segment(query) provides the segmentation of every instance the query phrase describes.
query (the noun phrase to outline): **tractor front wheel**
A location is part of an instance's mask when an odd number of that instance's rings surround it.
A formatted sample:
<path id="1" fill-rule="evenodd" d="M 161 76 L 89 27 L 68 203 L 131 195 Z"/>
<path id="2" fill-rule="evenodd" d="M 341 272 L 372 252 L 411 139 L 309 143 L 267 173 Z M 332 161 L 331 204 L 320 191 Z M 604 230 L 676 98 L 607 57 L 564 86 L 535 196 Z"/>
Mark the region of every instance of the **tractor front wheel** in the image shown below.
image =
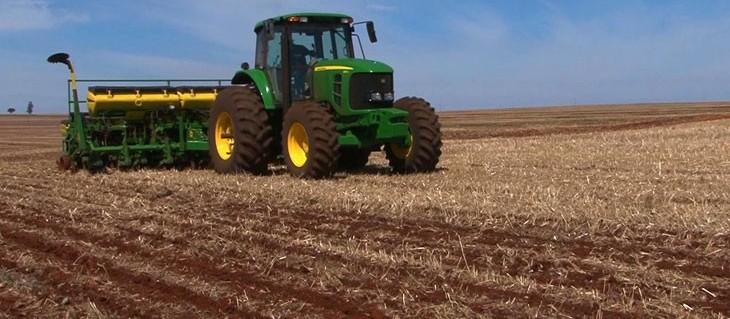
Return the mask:
<path id="1" fill-rule="evenodd" d="M 284 123 L 282 133 L 282 146 L 286 165 L 291 176 L 317 179 L 331 177 L 335 170 L 339 155 L 338 136 L 332 116 L 324 106 L 318 103 L 306 102 L 291 107 L 284 116 Z"/>
<path id="2" fill-rule="evenodd" d="M 268 113 L 265 109 L 259 95 L 252 88 L 242 86 L 227 88 L 219 93 L 211 110 L 209 119 L 208 132 L 208 142 L 211 161 L 214 170 L 220 173 L 233 173 L 244 171 L 254 174 L 265 174 L 268 170 L 268 164 L 272 157 L 273 136 Z"/>
<path id="3" fill-rule="evenodd" d="M 413 173 L 430 172 L 435 170 L 439 160 L 442 145 L 440 127 L 439 121 L 434 109 L 428 102 L 423 99 L 414 97 L 406 97 L 400 99 L 394 103 L 394 107 L 404 110 L 408 112 L 408 120 L 410 131 L 410 145 L 391 143 L 385 145 L 386 157 L 395 173 Z"/>

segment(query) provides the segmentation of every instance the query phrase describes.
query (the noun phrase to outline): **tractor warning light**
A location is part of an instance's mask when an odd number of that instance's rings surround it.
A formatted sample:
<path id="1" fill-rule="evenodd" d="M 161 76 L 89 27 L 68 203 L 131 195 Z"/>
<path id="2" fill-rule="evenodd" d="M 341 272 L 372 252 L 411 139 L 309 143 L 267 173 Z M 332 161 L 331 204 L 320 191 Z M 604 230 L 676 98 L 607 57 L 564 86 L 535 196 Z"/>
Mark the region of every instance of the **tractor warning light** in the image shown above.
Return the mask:
<path id="1" fill-rule="evenodd" d="M 288 19 L 289 22 L 297 22 L 306 23 L 308 22 L 308 18 L 307 17 L 303 17 L 294 16 L 290 17 Z"/>

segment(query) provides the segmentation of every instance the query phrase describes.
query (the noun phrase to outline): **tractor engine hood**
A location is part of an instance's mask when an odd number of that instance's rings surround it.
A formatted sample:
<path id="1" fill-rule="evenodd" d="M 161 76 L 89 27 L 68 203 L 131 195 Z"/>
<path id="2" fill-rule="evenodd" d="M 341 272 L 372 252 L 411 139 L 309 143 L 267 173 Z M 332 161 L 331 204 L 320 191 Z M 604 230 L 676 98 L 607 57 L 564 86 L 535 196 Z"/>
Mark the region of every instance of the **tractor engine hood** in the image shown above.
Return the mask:
<path id="1" fill-rule="evenodd" d="M 323 60 L 316 63 L 314 67 L 314 72 L 336 71 L 344 73 L 393 73 L 393 68 L 384 63 L 376 61 L 361 59 L 337 59 L 333 60 Z"/>
<path id="2" fill-rule="evenodd" d="M 338 114 L 348 114 L 352 112 L 364 111 L 383 108 L 392 108 L 395 96 L 393 78 L 393 68 L 384 63 L 365 59 L 336 59 L 334 60 L 322 60 L 314 65 L 314 74 L 312 78 L 314 82 L 314 98 L 318 101 L 325 101 L 338 110 Z"/>

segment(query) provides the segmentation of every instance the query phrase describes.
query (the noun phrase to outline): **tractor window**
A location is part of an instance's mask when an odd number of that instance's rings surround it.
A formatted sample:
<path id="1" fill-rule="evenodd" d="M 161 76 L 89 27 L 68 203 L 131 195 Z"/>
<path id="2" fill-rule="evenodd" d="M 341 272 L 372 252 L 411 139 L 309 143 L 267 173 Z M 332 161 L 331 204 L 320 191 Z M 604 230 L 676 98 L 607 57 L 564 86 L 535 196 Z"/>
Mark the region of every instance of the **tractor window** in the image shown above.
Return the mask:
<path id="1" fill-rule="evenodd" d="M 339 28 L 328 30 L 323 33 L 324 59 L 336 59 L 351 58 L 349 42 L 344 27 L 337 27 Z"/>
<path id="2" fill-rule="evenodd" d="M 270 41 L 269 39 L 268 48 L 266 63 L 267 68 L 281 68 L 281 43 L 282 35 L 278 31 Z"/>
<path id="3" fill-rule="evenodd" d="M 338 43 L 339 33 L 330 30 L 323 32 L 323 59 L 331 59 L 346 58 L 348 54 L 344 53 L 342 49 L 347 47 L 346 46 Z"/>
<path id="4" fill-rule="evenodd" d="M 292 28 L 292 41 L 295 46 L 300 45 L 307 49 L 312 51 L 312 57 L 318 60 L 346 59 L 353 57 L 350 43 L 350 28 L 347 24 L 337 25 L 322 24 L 324 25 L 308 24 L 310 25 L 299 25 Z"/>
<path id="5" fill-rule="evenodd" d="M 282 38 L 282 34 L 277 27 L 277 31 L 272 38 L 268 40 L 268 51 L 266 54 L 266 66 L 265 70 L 268 75 L 273 87 L 272 89 L 275 95 L 276 102 L 282 101 L 282 93 L 281 89 L 283 84 L 283 80 L 281 70 L 282 65 L 281 56 Z"/>

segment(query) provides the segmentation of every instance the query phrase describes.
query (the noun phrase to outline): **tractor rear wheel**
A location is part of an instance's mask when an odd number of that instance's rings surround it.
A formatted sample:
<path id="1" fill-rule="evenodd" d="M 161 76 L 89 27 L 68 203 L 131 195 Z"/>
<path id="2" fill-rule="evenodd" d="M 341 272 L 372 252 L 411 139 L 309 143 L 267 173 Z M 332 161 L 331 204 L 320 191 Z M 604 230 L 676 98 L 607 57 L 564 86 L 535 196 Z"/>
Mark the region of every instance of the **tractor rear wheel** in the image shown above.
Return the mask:
<path id="1" fill-rule="evenodd" d="M 284 116 L 284 121 L 282 133 L 282 147 L 287 168 L 292 176 L 317 179 L 331 177 L 335 170 L 339 155 L 339 149 L 338 136 L 332 116 L 323 105 L 313 102 L 305 102 L 291 107 Z"/>
<path id="2" fill-rule="evenodd" d="M 394 107 L 404 110 L 408 112 L 408 122 L 411 133 L 410 138 L 410 145 L 405 145 L 394 143 L 385 144 L 386 157 L 390 165 L 396 173 L 413 173 L 430 172 L 435 170 L 439 160 L 442 145 L 440 127 L 439 121 L 434 109 L 428 102 L 421 98 L 411 97 L 406 97 L 400 99 L 394 103 Z"/>
<path id="3" fill-rule="evenodd" d="M 340 153 L 339 164 L 339 168 L 345 170 L 349 171 L 362 169 L 368 162 L 370 153 L 371 153 L 370 149 L 345 148 L 341 148 Z"/>
<path id="4" fill-rule="evenodd" d="M 244 171 L 254 174 L 265 174 L 268 170 L 268 164 L 272 157 L 273 136 L 268 114 L 259 95 L 252 88 L 242 86 L 227 88 L 219 93 L 211 110 L 208 124 L 208 142 L 211 161 L 214 170 L 220 173 L 233 173 Z"/>

